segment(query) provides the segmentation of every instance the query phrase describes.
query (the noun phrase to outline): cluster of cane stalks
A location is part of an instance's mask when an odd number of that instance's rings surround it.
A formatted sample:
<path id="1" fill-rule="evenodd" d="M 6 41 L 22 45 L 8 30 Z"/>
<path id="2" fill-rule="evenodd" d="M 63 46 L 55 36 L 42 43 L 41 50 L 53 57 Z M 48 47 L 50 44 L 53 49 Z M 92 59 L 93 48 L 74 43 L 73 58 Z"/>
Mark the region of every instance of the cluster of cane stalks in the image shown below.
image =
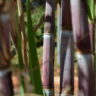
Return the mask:
<path id="1" fill-rule="evenodd" d="M 24 72 L 28 72 L 29 73 L 30 81 L 30 85 L 32 85 L 32 93 L 34 93 L 46 96 L 53 96 L 55 95 L 54 86 L 54 60 L 55 54 L 54 56 L 55 50 L 55 22 L 56 6 L 57 4 L 58 12 L 58 24 L 57 28 L 58 28 L 57 44 L 58 58 L 58 62 L 60 65 L 60 88 L 59 95 L 62 96 L 67 96 L 74 95 L 74 60 L 76 56 L 78 67 L 78 80 L 79 78 L 78 85 L 79 85 L 78 90 L 78 96 L 95 96 L 96 94 L 96 68 L 95 61 L 96 57 L 95 52 L 96 48 L 95 44 L 96 42 L 95 38 L 96 24 L 96 1 L 94 0 L 56 0 L 58 1 L 52 0 L 46 0 L 45 7 L 45 11 L 44 28 L 43 49 L 43 60 L 42 71 L 40 74 L 40 68 L 38 60 L 36 44 L 35 39 L 35 35 L 36 27 L 34 28 L 32 21 L 31 14 L 32 16 L 31 11 L 30 0 L 26 0 L 26 11 L 25 13 L 27 18 L 26 25 L 24 20 L 24 11 L 22 5 L 22 1 L 20 0 L 0 0 L 0 96 L 13 96 L 14 94 L 12 80 L 12 75 L 11 60 L 14 55 L 14 49 L 12 52 L 10 51 L 11 43 L 15 45 L 15 50 L 18 56 L 18 60 L 19 64 L 18 64 L 20 79 L 20 92 L 21 96 L 23 96 L 26 91 L 24 80 Z M 37 25 L 38 27 L 41 23 Z M 26 26 L 27 31 L 26 29 L 25 31 L 25 27 Z M 41 75 L 42 72 L 42 77 Z"/>

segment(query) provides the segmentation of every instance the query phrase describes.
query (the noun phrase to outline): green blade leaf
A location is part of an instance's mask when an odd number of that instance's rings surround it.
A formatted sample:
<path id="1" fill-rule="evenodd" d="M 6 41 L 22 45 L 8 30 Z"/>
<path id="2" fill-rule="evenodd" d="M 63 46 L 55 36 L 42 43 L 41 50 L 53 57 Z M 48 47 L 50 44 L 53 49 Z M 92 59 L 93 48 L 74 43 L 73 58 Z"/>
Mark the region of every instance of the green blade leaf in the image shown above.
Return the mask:
<path id="1" fill-rule="evenodd" d="M 30 74 L 31 82 L 34 86 L 34 92 L 38 94 L 43 94 L 43 92 L 41 80 L 40 69 L 38 60 L 36 46 L 35 39 L 34 35 L 35 37 L 33 30 L 32 21 L 31 16 L 30 1 L 28 0 L 26 0 L 26 6 L 27 10 L 26 8 L 27 14 L 27 28 L 28 40 L 29 54 L 29 70 Z"/>

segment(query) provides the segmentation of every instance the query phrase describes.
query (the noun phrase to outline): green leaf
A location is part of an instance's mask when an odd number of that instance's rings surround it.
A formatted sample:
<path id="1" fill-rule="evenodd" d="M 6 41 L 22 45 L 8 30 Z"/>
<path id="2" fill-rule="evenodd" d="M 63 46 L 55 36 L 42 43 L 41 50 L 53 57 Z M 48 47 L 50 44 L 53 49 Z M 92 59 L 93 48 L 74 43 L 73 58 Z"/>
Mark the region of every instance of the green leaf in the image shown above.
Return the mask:
<path id="1" fill-rule="evenodd" d="M 28 40 L 29 54 L 29 69 L 31 81 L 32 85 L 33 83 L 34 88 L 34 92 L 38 94 L 43 94 L 43 92 L 41 80 L 40 69 L 38 60 L 36 46 L 35 39 L 35 35 L 34 35 L 32 23 L 31 14 L 30 1 L 28 0 L 26 0 L 26 6 L 27 10 L 26 8 L 27 14 L 27 30 Z"/>
<path id="2" fill-rule="evenodd" d="M 89 16 L 89 18 L 92 21 L 94 20 L 95 17 L 94 17 L 95 15 L 94 14 L 96 14 L 96 12 L 94 10 L 95 10 L 95 7 L 94 6 L 96 6 L 95 0 L 87 0 L 88 8 L 89 8 L 89 12 L 88 13 L 91 13 L 87 15 Z M 95 12 L 95 13 L 94 12 Z M 90 16 L 91 15 L 91 16 Z"/>
<path id="3" fill-rule="evenodd" d="M 17 45 L 17 49 L 18 59 L 19 65 L 18 65 L 20 72 L 20 79 L 21 87 L 21 91 L 20 92 L 21 96 L 24 96 L 25 89 L 24 78 L 21 74 L 21 73 L 24 68 L 23 58 L 22 51 L 22 46 L 21 35 L 19 29 L 19 28 L 18 24 L 19 26 L 18 21 L 18 16 L 16 16 L 16 24 L 15 28 L 16 26 L 17 36 L 17 43 L 18 41 Z"/>

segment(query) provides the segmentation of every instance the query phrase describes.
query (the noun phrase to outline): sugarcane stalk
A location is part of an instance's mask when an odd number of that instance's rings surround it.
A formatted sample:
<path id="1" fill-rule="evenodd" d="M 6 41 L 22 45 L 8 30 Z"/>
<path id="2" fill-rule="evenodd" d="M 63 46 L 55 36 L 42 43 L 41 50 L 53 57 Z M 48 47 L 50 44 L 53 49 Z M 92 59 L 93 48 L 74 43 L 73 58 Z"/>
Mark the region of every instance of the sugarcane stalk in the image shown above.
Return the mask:
<path id="1" fill-rule="evenodd" d="M 95 61 L 96 57 L 96 24 L 95 17 L 93 21 L 95 22 L 92 23 L 93 27 L 93 36 L 92 34 L 93 38 L 93 52 L 94 60 L 93 58 L 94 64 L 94 72 L 95 82 L 95 86 L 96 84 L 96 59 Z M 95 87 L 94 93 L 96 96 L 96 86 Z M 94 13 L 95 13 L 95 12 L 94 11 Z"/>
<path id="2" fill-rule="evenodd" d="M 95 77 L 95 73 L 96 73 L 95 71 L 96 71 L 96 65 L 95 64 L 96 64 L 95 59 L 96 58 L 95 55 L 96 53 L 95 53 L 95 19 L 96 18 L 95 15 L 96 15 L 96 8 L 95 7 L 96 6 L 96 0 L 87 0 L 88 8 L 89 8 L 89 13 L 88 13 L 88 16 L 89 16 L 89 32 L 90 32 L 90 39 L 91 39 L 92 52 L 93 52 L 93 55 L 94 57 L 93 58 L 94 58 L 93 62 L 94 62 L 94 77 Z M 96 91 L 96 87 L 95 86 L 94 95 L 96 94 L 95 90 Z M 95 79 L 95 84 L 94 85 L 96 84 L 96 78 L 94 78 Z M 89 13 L 91 13 L 89 14 Z M 91 15 L 90 15 L 91 14 Z M 90 16 L 91 16 L 91 17 Z"/>
<path id="3" fill-rule="evenodd" d="M 63 37 L 63 39 L 61 39 L 66 41 L 66 43 L 63 42 L 63 48 L 64 54 L 62 54 L 64 61 L 63 65 L 61 65 L 61 70 L 62 74 L 60 74 L 61 76 L 62 81 L 61 82 L 60 92 L 62 96 L 65 95 L 65 96 L 69 95 L 67 96 L 72 95 L 74 95 L 74 52 L 73 37 L 71 33 L 73 32 L 71 32 L 65 31 L 67 32 L 63 32 L 68 34 L 69 35 L 64 34 Z"/>
<path id="4" fill-rule="evenodd" d="M 88 22 L 88 18 L 87 13 L 85 9 L 84 2 L 81 0 L 71 0 L 71 5 L 72 21 L 73 29 L 74 37 L 74 41 L 76 50 L 76 54 L 78 66 L 79 82 L 79 91 L 78 96 L 94 96 L 94 72 L 93 68 L 92 55 L 91 43 L 89 29 Z"/>
<path id="5" fill-rule="evenodd" d="M 95 73 L 94 74 L 96 73 L 96 65 L 95 64 L 96 64 L 96 44 L 95 44 L 95 55 L 94 56 Z M 96 77 L 95 77 L 95 94 L 96 94 Z M 96 32 L 96 23 L 95 23 L 95 32 Z M 96 42 L 96 36 L 95 36 L 95 42 Z M 96 76 L 96 75 L 95 75 Z"/>
<path id="6" fill-rule="evenodd" d="M 61 66 L 60 69 L 61 67 L 60 76 L 60 94 L 65 95 L 63 94 L 68 95 L 70 95 L 68 94 L 73 95 L 74 93 L 74 48 L 73 41 L 72 36 L 73 38 L 72 31 L 71 16 L 70 1 L 68 0 L 62 0 L 62 30 L 60 36 L 61 34 L 61 38 L 60 42 L 61 40 L 60 47 L 61 47 L 60 50 L 61 50 L 60 55 L 60 62 L 61 60 L 60 64 Z"/>
<path id="7" fill-rule="evenodd" d="M 96 71 L 95 67 L 96 69 L 95 65 L 96 67 L 95 63 L 96 65 L 95 60 L 95 53 L 96 55 L 95 50 L 95 25 L 93 21 L 92 21 L 90 22 L 89 23 L 89 28 L 90 36 L 91 44 L 91 48 L 93 56 L 94 69 L 94 84 L 95 82 L 94 86 L 96 84 L 95 73 L 95 69 Z M 94 87 L 94 94 L 96 94 L 95 91 L 96 89 Z"/>
<path id="8" fill-rule="evenodd" d="M 54 37 L 53 36 L 55 35 L 51 34 L 48 34 L 50 33 L 46 34 L 45 32 L 44 37 L 44 44 L 43 51 L 44 49 L 43 54 L 43 64 L 42 79 L 44 91 L 45 96 L 53 96 L 54 92 L 53 93 L 54 89 Z M 48 51 L 45 51 L 46 50 Z"/>
<path id="9" fill-rule="evenodd" d="M 95 61 L 96 57 L 96 32 L 95 34 L 96 30 L 96 0 L 93 0 L 93 22 L 92 20 L 93 24 L 93 36 L 92 34 L 93 38 L 93 51 L 94 55 L 93 53 L 94 57 L 94 74 L 95 80 L 94 78 L 95 85 L 95 89 L 94 87 L 95 91 L 94 89 L 94 95 L 96 95 L 96 74 L 95 76 L 96 72 L 96 59 Z"/>
<path id="10" fill-rule="evenodd" d="M 12 74 L 10 70 L 5 69 L 4 71 L 4 69 L 0 71 L 0 96 L 13 96 L 13 90 L 12 79 L 11 78 Z M 5 90 L 6 89 L 8 90 Z"/>
<path id="11" fill-rule="evenodd" d="M 47 96 L 54 96 L 54 36 L 55 32 L 54 34 L 55 24 L 55 1 L 53 0 L 46 0 L 46 3 L 45 16 L 44 32 L 44 38 L 43 53 L 43 61 L 42 76 L 42 82 L 44 91 L 44 95 Z"/>
<path id="12" fill-rule="evenodd" d="M 94 32 L 93 34 L 94 29 L 94 25 L 92 21 L 91 23 L 89 20 L 89 30 L 90 36 L 91 46 L 91 50 L 94 50 L 94 43 L 93 41 L 94 37 L 93 39 Z"/>
<path id="13" fill-rule="evenodd" d="M 10 1 L 6 2 L 8 1 L 6 1 L 1 0 L 0 3 L 0 96 L 13 96 L 13 88 L 11 76 L 12 76 L 10 68 L 10 44 L 9 33 L 11 29 L 10 28 L 9 20 L 10 16 L 10 13 L 8 12 L 9 8 L 9 6 L 8 2 L 11 2 Z M 7 89 L 7 90 L 4 89 L 8 88 Z"/>

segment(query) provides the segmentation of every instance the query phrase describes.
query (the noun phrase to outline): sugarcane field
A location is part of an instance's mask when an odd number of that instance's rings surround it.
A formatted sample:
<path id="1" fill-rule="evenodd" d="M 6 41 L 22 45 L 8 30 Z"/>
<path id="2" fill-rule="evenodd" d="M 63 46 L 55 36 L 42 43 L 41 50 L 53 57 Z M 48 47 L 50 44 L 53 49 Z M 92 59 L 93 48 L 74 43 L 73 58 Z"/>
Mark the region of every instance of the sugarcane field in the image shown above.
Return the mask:
<path id="1" fill-rule="evenodd" d="M 96 0 L 0 0 L 0 96 L 96 96 Z"/>

